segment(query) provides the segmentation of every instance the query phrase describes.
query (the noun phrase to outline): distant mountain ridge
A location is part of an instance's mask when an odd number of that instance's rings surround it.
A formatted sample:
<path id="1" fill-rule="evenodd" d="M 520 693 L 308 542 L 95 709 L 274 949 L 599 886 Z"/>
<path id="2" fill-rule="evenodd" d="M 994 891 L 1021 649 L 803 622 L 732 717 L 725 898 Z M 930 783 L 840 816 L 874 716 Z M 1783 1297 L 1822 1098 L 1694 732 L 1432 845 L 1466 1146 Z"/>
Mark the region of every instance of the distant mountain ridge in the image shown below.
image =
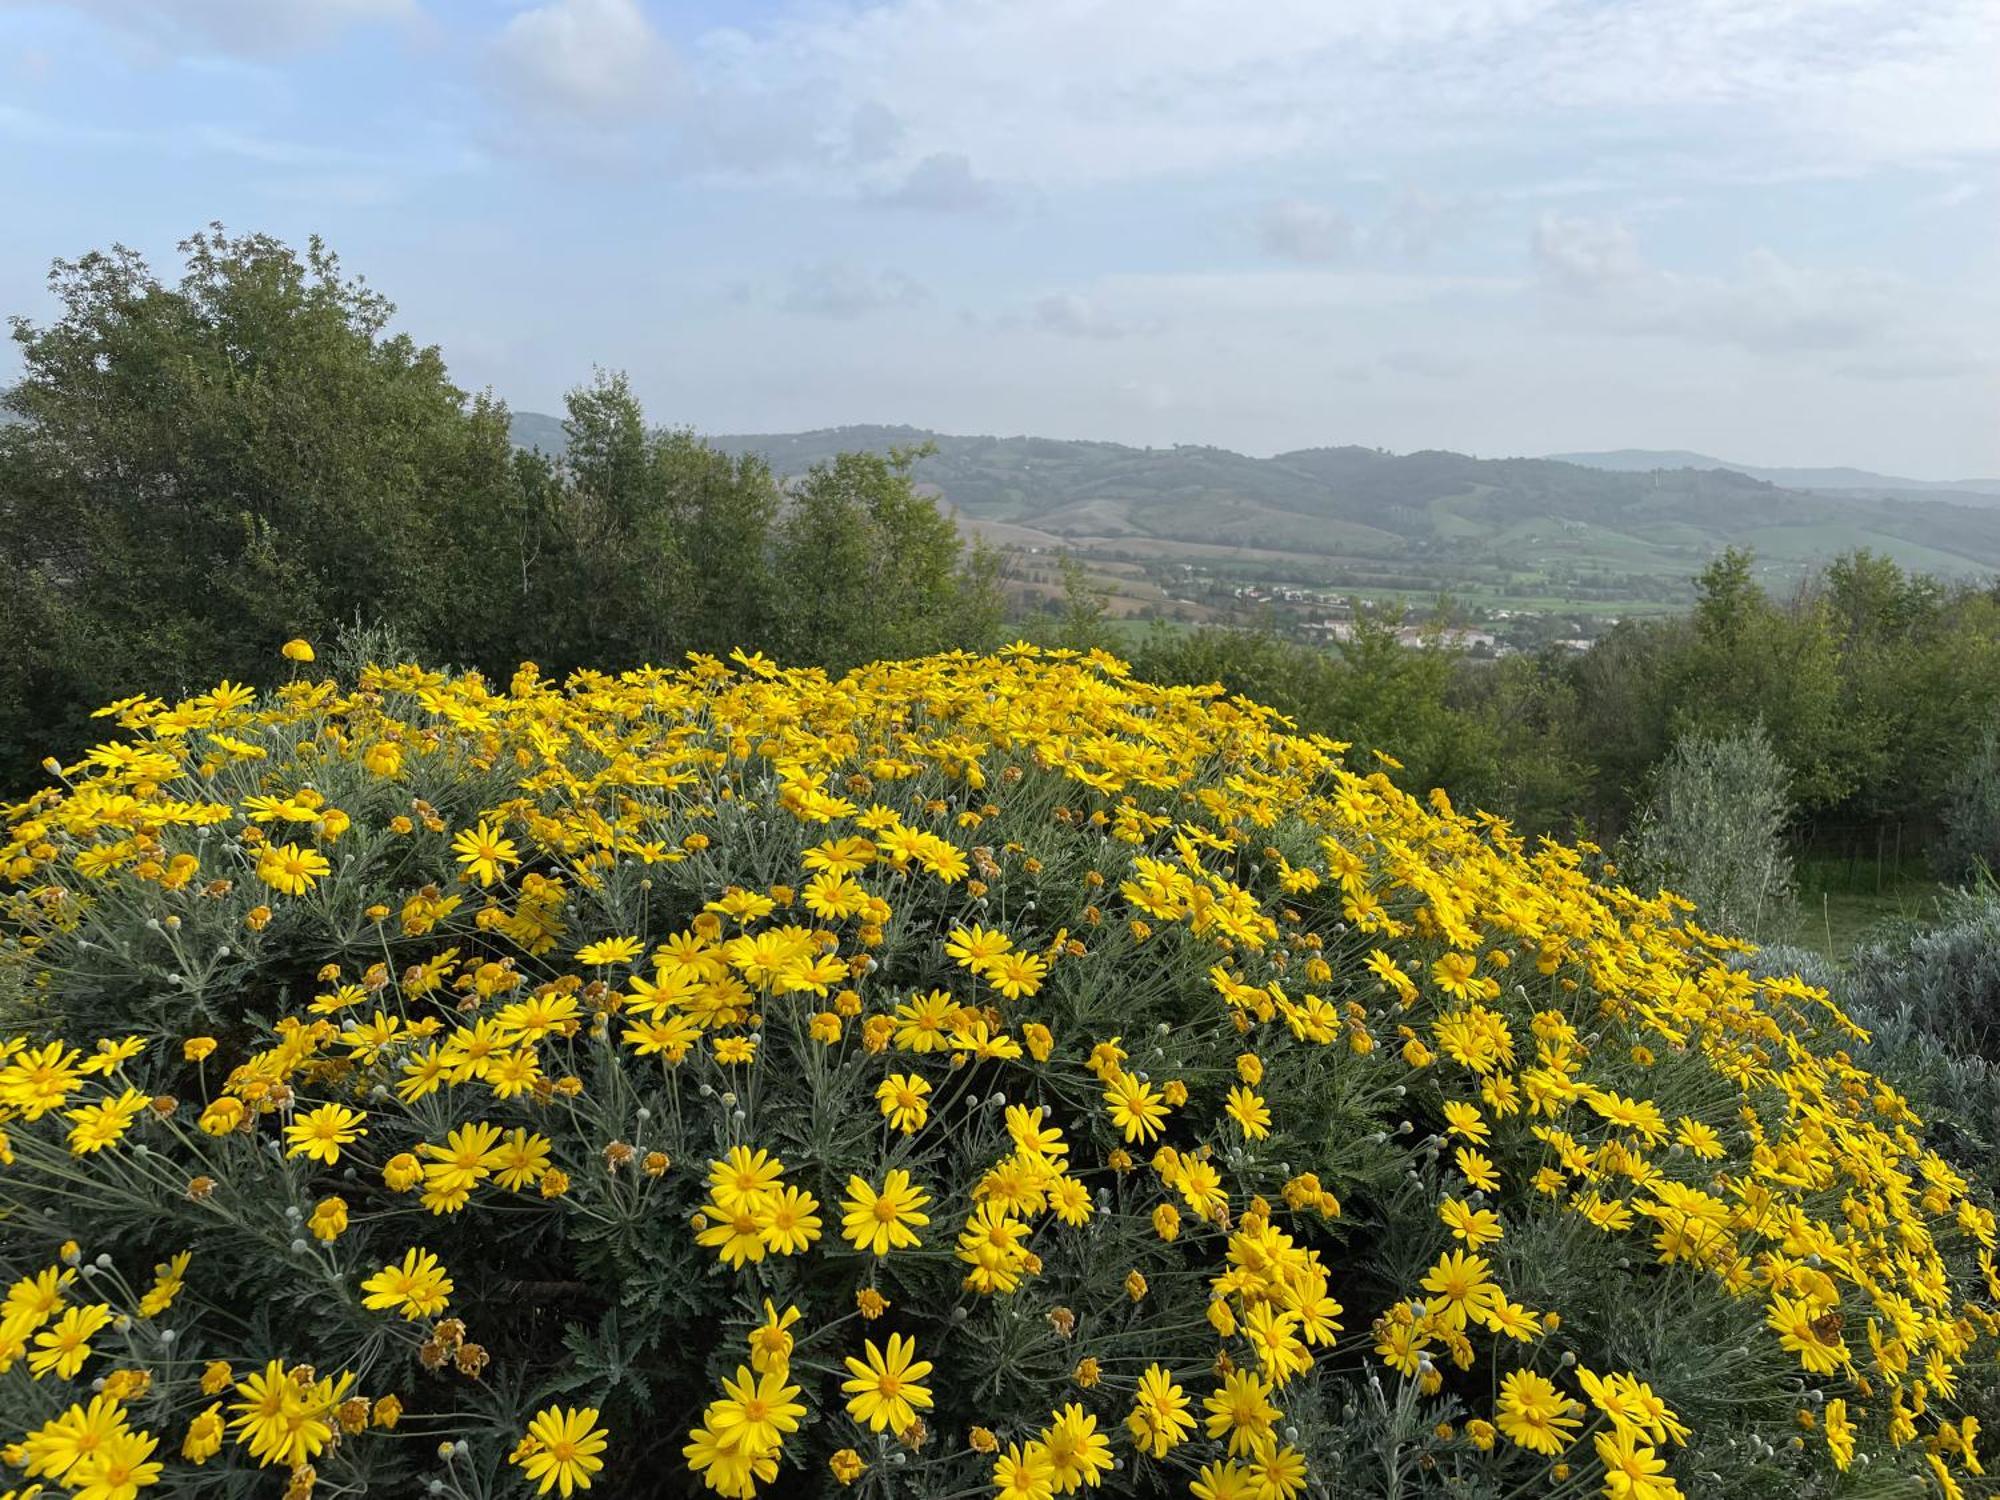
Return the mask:
<path id="1" fill-rule="evenodd" d="M 1984 499 L 1967 503 L 2000 503 L 2000 478 L 1977 478 L 1942 481 L 1927 481 L 1846 467 L 1792 468 L 1747 465 L 1684 450 L 1619 450 L 1554 454 L 1549 459 L 1614 472 L 1641 472 L 1682 469 L 1725 469 L 1786 488 L 1819 491 L 1859 490 L 1902 495 L 1935 492 L 1941 499 L 1952 493 L 1976 495 Z"/>
<path id="2" fill-rule="evenodd" d="M 563 419 L 545 413 L 513 411 L 509 413 L 511 436 L 515 445 L 521 448 L 537 449 L 553 455 L 558 455 L 565 451 L 567 443 Z"/>
<path id="3" fill-rule="evenodd" d="M 1768 567 L 1797 572 L 1864 546 L 1944 576 L 1982 576 L 2000 569 L 2000 511 L 1950 491 L 1890 499 L 1787 488 L 1721 464 L 1683 464 L 1634 472 L 1549 458 L 1481 459 L 1441 450 L 1399 454 L 1358 446 L 1301 449 L 1261 459 L 1202 444 L 1147 449 L 1100 441 L 945 434 L 885 424 L 775 434 L 724 434 L 707 439 L 728 452 L 759 454 L 782 476 L 794 476 L 844 450 L 882 451 L 928 442 L 937 450 L 918 464 L 915 475 L 986 534 L 1025 546 L 1081 546 L 1139 556 L 1198 557 L 1226 549 L 1340 561 L 1380 560 L 1456 578 L 1564 573 L 1684 580 L 1725 545 L 1751 546 Z M 560 432 L 555 420 L 523 412 L 522 434 Z"/>
<path id="4" fill-rule="evenodd" d="M 2000 477 L 1947 480 L 1922 480 L 1847 467 L 1801 468 L 1749 465 L 1687 450 L 1622 449 L 1544 455 L 1545 460 L 1612 472 L 1633 473 L 1686 469 L 1730 471 L 1783 488 L 1810 491 L 1835 490 L 1873 490 L 1911 494 L 1930 491 L 1942 500 L 1954 493 L 1974 495 L 2000 504 Z M 870 442 L 921 442 L 938 435 L 909 426 L 868 426 L 730 440 L 771 444 L 772 451 L 813 451 L 827 432 L 849 432 L 868 435 Z M 518 445 L 559 453 L 565 444 L 562 419 L 539 412 L 513 413 L 514 438 Z"/>

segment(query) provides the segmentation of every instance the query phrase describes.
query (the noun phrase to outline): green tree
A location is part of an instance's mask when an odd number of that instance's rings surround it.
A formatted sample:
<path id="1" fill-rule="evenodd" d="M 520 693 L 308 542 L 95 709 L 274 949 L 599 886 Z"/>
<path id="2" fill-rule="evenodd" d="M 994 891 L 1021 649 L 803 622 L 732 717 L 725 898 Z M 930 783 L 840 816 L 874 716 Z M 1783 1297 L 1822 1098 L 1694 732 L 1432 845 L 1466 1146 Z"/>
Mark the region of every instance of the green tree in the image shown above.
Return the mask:
<path id="1" fill-rule="evenodd" d="M 1324 734 L 1366 751 L 1391 749 L 1403 768 L 1397 779 L 1420 790 L 1443 785 L 1466 800 L 1480 801 L 1499 788 L 1498 741 L 1493 721 L 1462 692 L 1461 674 L 1470 665 L 1437 634 L 1412 648 L 1400 638 L 1401 612 L 1372 610 L 1356 605 L 1349 637 L 1327 648 L 1289 643 L 1268 632 L 1213 629 L 1178 634 L 1163 630 L 1150 633 L 1133 652 L 1134 669 L 1151 681 L 1217 685 L 1277 708 L 1305 732 Z M 1363 757 L 1354 763 L 1371 770 L 1375 763 Z"/>
<path id="2" fill-rule="evenodd" d="M 387 331 L 392 309 L 314 239 L 302 257 L 269 236 L 230 237 L 217 227 L 182 243 L 183 274 L 170 286 L 126 248 L 56 263 L 49 281 L 60 311 L 48 326 L 12 320 L 23 376 L 3 399 L 20 421 L 0 432 L 0 538 L 20 599 L 7 654 L 26 657 L 35 698 L 11 703 L 15 721 L 3 737 L 19 746 L 73 744 L 90 706 L 138 688 L 167 690 L 267 672 L 276 643 L 359 614 L 400 618 L 419 647 L 449 651 L 460 600 L 481 598 L 500 583 L 488 529 L 472 522 L 512 483 L 505 408 L 453 386 L 438 351 Z"/>
<path id="3" fill-rule="evenodd" d="M 692 591 L 687 624 L 688 645 L 714 654 L 767 638 L 781 602 L 774 594 L 772 571 L 773 528 L 781 507 L 781 494 L 764 460 L 749 454 L 733 459 L 684 430 L 664 434 L 655 439 L 654 464 L 663 477 Z"/>
<path id="4" fill-rule="evenodd" d="M 1943 880 L 1964 884 L 2000 873 L 2000 724 L 1989 726 L 1950 791 L 1943 810 L 1940 832 L 1930 852 L 1932 866 Z"/>
<path id="5" fill-rule="evenodd" d="M 1590 746 L 1577 735 L 1581 706 L 1573 683 L 1553 656 L 1512 655 L 1492 663 L 1463 663 L 1448 700 L 1461 714 L 1476 721 L 1493 742 L 1489 780 L 1483 785 L 1461 789 L 1461 797 L 1480 807 L 1511 818 L 1524 833 L 1586 834 L 1599 771 Z"/>
<path id="6" fill-rule="evenodd" d="M 1840 637 L 1841 714 L 1856 785 L 1848 803 L 1855 819 L 1878 823 L 1931 821 L 1948 798 L 2000 701 L 2000 616 L 1989 593 L 1963 588 L 1951 590 L 1927 575 L 1905 572 L 1894 560 L 1864 550 L 1835 559 L 1825 573 L 1825 596 Z"/>
<path id="7" fill-rule="evenodd" d="M 1093 582 L 1086 565 L 1066 550 L 1057 559 L 1062 591 L 1059 599 L 1050 602 L 1057 612 L 1053 633 L 1055 644 L 1082 651 L 1101 649 L 1116 652 L 1123 642 L 1111 625 L 1107 604 L 1108 593 Z"/>
<path id="8" fill-rule="evenodd" d="M 1587 818 L 1601 832 L 1611 837 L 1630 822 L 1650 769 L 1664 756 L 1672 741 L 1672 726 L 1686 674 L 1681 668 L 1693 640 L 1693 626 L 1686 620 L 1620 622 L 1585 653 L 1551 659 L 1547 670 L 1561 681 L 1572 712 L 1573 739 L 1593 769 Z"/>
<path id="9" fill-rule="evenodd" d="M 776 529 L 773 571 L 780 607 L 770 639 L 787 661 L 817 662 L 837 671 L 872 659 L 917 655 L 951 646 L 993 644 L 1003 614 L 996 557 L 982 547 L 965 548 L 952 519 L 916 489 L 910 472 L 922 449 L 882 454 L 846 453 L 815 467 L 796 487 Z"/>
<path id="10" fill-rule="evenodd" d="M 1777 606 L 1751 576 L 1752 555 L 1732 548 L 1700 575 L 1692 633 L 1667 676 L 1674 692 L 1669 717 L 1672 734 L 1721 734 L 1763 723 L 1780 760 L 1789 769 L 1791 797 L 1803 807 L 1824 809 L 1838 805 L 1857 785 L 1856 771 L 1847 754 L 1842 708 L 1838 634 L 1826 601 L 1804 594 L 1788 608 Z"/>
<path id="11" fill-rule="evenodd" d="M 1476 801 L 1493 783 L 1495 744 L 1486 724 L 1454 709 L 1451 701 L 1463 654 L 1447 646 L 1437 627 L 1416 647 L 1405 646 L 1399 632 L 1404 618 L 1400 609 L 1370 609 L 1355 605 L 1351 631 L 1332 648 L 1344 670 L 1332 680 L 1331 700 L 1325 711 L 1346 727 L 1338 735 L 1368 749 L 1394 749 L 1414 786 L 1459 789 L 1466 798 Z"/>
<path id="12" fill-rule="evenodd" d="M 623 374 L 600 374 L 592 383 L 569 392 L 566 402 L 563 508 L 568 540 L 568 606 L 561 644 L 564 665 L 589 664 L 608 669 L 674 661 L 687 640 L 691 571 L 682 548 L 669 491 L 670 469 L 658 461 L 657 446 L 648 435 L 642 409 Z"/>

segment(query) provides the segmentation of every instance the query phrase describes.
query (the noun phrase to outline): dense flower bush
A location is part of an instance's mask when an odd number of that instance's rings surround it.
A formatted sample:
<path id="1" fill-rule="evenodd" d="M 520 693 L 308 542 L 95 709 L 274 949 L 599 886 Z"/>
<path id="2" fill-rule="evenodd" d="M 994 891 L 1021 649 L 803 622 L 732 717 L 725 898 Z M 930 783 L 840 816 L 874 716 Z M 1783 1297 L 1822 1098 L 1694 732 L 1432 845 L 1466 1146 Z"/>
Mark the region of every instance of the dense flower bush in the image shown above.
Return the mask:
<path id="1" fill-rule="evenodd" d="M 524 667 L 507 688 L 403 665 L 317 681 L 298 642 L 299 678 L 268 696 L 227 684 L 179 705 L 134 698 L 104 711 L 123 729 L 8 814 L 0 1079 L 0 1460 L 12 1485 L 85 1495 L 852 1493 L 1030 1500 L 1087 1489 L 1233 1500 L 1339 1496 L 1958 1494 L 1981 1464 L 1960 1396 L 1994 1360 L 1994 1215 L 1937 1153 L 1896 1087 L 1853 1064 L 1859 1029 L 1803 980 L 1756 977 L 1672 895 L 1646 899 L 1593 877 L 1594 850 L 1521 843 L 1499 822 L 1419 799 L 1250 702 L 1134 683 L 1113 658 L 1031 650 L 874 665 L 837 680 L 746 657 L 551 684 Z"/>

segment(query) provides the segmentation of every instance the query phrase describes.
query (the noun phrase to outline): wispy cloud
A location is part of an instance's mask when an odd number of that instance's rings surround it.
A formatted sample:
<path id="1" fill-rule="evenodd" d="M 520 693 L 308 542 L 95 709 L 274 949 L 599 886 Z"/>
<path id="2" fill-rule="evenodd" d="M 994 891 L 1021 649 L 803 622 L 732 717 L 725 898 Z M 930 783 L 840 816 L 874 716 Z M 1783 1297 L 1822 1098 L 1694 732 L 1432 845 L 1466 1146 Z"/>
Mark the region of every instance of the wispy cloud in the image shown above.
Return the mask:
<path id="1" fill-rule="evenodd" d="M 428 174 L 464 167 L 467 158 L 455 150 L 440 151 L 433 142 L 405 142 L 395 151 L 302 141 L 211 123 L 173 121 L 152 130 L 87 123 L 13 105 L 0 104 L 0 136 L 57 147 L 120 152 L 143 158 L 218 158 L 296 171 L 378 175 L 382 180 Z"/>
<path id="2" fill-rule="evenodd" d="M 1861 356 L 1851 367 L 1941 371 L 1970 368 L 1956 338 L 1936 326 L 1910 278 L 1872 268 L 1803 266 L 1765 247 L 1752 251 L 1727 273 L 1692 273 L 1655 267 L 1644 255 L 1634 232 L 1624 223 L 1546 214 L 1536 226 L 1531 243 L 1532 255 L 1557 306 L 1595 326 L 1619 333 L 1674 337 L 1772 356 L 1831 353 Z"/>
<path id="3" fill-rule="evenodd" d="M 868 201 L 884 207 L 943 213 L 975 213 L 999 206 L 1003 197 L 997 185 L 975 173 L 969 157 L 957 152 L 937 152 L 919 159 L 887 187 L 869 189 L 864 195 Z"/>
<path id="4" fill-rule="evenodd" d="M 1496 299 L 1514 296 L 1530 284 L 1523 277 L 1354 268 L 1289 268 L 1268 270 L 1126 273 L 1104 278 L 1104 285 L 1137 305 L 1160 307 L 1180 306 L 1234 314 L 1280 316 L 1346 309 L 1382 310 L 1434 302 Z"/>
<path id="5" fill-rule="evenodd" d="M 2000 153 L 2000 10 L 1988 0 L 1317 0 L 777 0 L 688 7 L 661 0 L 0 0 L 0 152 L 21 158 L 0 274 L 31 289 L 46 257 L 117 239 L 162 254 L 207 214 L 291 234 L 319 229 L 467 367 L 462 375 L 532 405 L 601 359 L 646 377 L 676 419 L 765 428 L 867 418 L 1273 448 L 1337 441 L 1509 451 L 1673 445 L 1927 473 L 2000 468 L 1991 349 L 2000 348 L 2000 271 L 1987 249 Z"/>
<path id="6" fill-rule="evenodd" d="M 667 104 L 677 71 L 674 59 L 637 0 L 552 0 L 511 16 L 490 46 L 494 83 L 511 100 L 532 113 L 568 115 L 599 123 L 626 121 L 660 112 Z"/>
<path id="7" fill-rule="evenodd" d="M 324 45 L 356 25 L 409 22 L 417 16 L 416 0 L 51 0 L 64 8 L 92 17 L 159 60 L 191 55 L 224 55 L 265 59 L 281 58 Z M 23 4 L 26 0 L 0 0 L 0 8 Z"/>
<path id="8" fill-rule="evenodd" d="M 1806 4 L 1791 0 L 1463 0 L 1387 7 L 1358 0 L 1274 0 L 1221 13 L 1203 0 L 1105 0 L 1083 8 L 1062 0 L 888 0 L 857 10 L 809 10 L 740 39 L 731 59 L 738 77 L 827 79 L 832 94 L 872 98 L 894 113 L 921 152 L 962 152 L 1007 178 L 1052 186 L 1182 175 L 1251 164 L 1344 155 L 1401 156 L 1445 145 L 1561 137 L 1672 143 L 1727 133 L 1747 155 L 1804 169 L 1839 160 L 1854 166 L 2000 150 L 2000 112 L 1990 108 L 1991 79 L 2000 56 L 2000 12 L 1983 0 L 1903 0 L 1896 4 Z"/>
<path id="9" fill-rule="evenodd" d="M 1379 361 L 1381 368 L 1391 373 L 1431 380 L 1449 380 L 1465 374 L 1470 366 L 1467 360 L 1457 355 L 1439 350 L 1419 349 L 1396 349 L 1384 354 Z"/>
<path id="10" fill-rule="evenodd" d="M 1580 296 L 1595 297 L 1614 289 L 1635 287 L 1653 274 L 1640 255 L 1637 237 L 1628 225 L 1616 220 L 1544 213 L 1534 229 L 1530 249 L 1540 273 L 1557 289 Z"/>
<path id="11" fill-rule="evenodd" d="M 1344 260 L 1354 249 L 1354 228 L 1345 215 L 1330 207 L 1293 198 L 1278 201 L 1267 208 L 1260 225 L 1260 241 L 1267 252 L 1280 258 L 1309 263 L 1324 263 Z"/>
<path id="12" fill-rule="evenodd" d="M 910 275 L 895 269 L 873 270 L 846 261 L 826 261 L 796 268 L 780 303 L 785 310 L 815 317 L 848 320 L 887 310 L 914 307 L 929 299 L 928 289 Z"/>
<path id="13" fill-rule="evenodd" d="M 1031 324 L 1039 330 L 1067 337 L 1098 340 L 1114 340 L 1156 330 L 1157 324 L 1114 315 L 1100 301 L 1076 292 L 1044 295 L 1033 304 Z"/>

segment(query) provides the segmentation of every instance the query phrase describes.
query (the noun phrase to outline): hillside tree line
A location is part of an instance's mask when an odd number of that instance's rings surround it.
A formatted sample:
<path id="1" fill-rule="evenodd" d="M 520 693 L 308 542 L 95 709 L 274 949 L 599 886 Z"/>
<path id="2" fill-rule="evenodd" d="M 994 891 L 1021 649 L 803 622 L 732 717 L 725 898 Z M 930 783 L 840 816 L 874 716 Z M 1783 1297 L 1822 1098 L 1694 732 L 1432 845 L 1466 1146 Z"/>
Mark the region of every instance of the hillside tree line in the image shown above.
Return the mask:
<path id="1" fill-rule="evenodd" d="M 0 427 L 0 784 L 20 786 L 45 753 L 71 754 L 95 737 L 91 709 L 137 690 L 170 694 L 271 676 L 275 644 L 295 635 L 323 641 L 355 621 L 386 627 L 406 651 L 503 676 L 528 659 L 555 676 L 583 666 L 612 670 L 740 647 L 837 671 L 873 658 L 996 645 L 1007 625 L 998 558 L 960 533 L 910 476 L 914 453 L 844 453 L 782 483 L 758 457 L 725 455 L 688 432 L 651 426 L 623 376 L 603 372 L 568 396 L 562 455 L 516 448 L 503 402 L 452 383 L 440 352 L 390 330 L 392 307 L 314 239 L 301 254 L 266 235 L 229 236 L 217 226 L 185 242 L 171 282 L 122 247 L 53 266 L 54 317 L 11 325 L 23 373 L 0 400 L 11 420 Z M 1278 708 L 1303 728 L 1395 754 L 1406 785 L 1437 786 L 1533 831 L 1615 837 L 1644 823 L 1668 769 L 1751 735 L 1750 759 L 1777 767 L 1791 831 L 1804 842 L 1890 826 L 1937 850 L 1954 879 L 2000 860 L 2000 591 L 1944 583 L 1864 551 L 1839 558 L 1799 592 L 1776 598 L 1757 582 L 1749 556 L 1729 551 L 1706 567 L 1689 616 L 1620 623 L 1592 649 L 1473 661 L 1442 644 L 1408 650 L 1388 617 L 1359 610 L 1354 637 L 1327 650 L 1241 629 L 1118 635 L 1073 568 L 1068 608 L 1025 628 L 1054 643 L 1117 650 L 1155 681 L 1220 684 Z"/>
<path id="2" fill-rule="evenodd" d="M 170 284 L 125 248 L 54 265 L 55 318 L 11 324 L 23 374 L 1 399 L 14 420 L 0 427 L 0 754 L 13 784 L 46 752 L 71 753 L 89 737 L 91 709 L 136 690 L 170 693 L 268 676 L 276 643 L 295 635 L 322 640 L 353 620 L 387 623 L 400 643 L 429 659 L 506 673 L 526 659 L 557 675 L 584 664 L 612 670 L 746 645 L 784 662 L 843 668 L 869 659 L 996 642 L 1002 615 L 995 556 L 963 544 L 952 521 L 909 480 L 910 455 L 843 455 L 784 487 L 758 458 L 724 456 L 686 432 L 651 428 L 623 377 L 604 373 L 568 397 L 565 456 L 515 449 L 504 403 L 454 386 L 439 351 L 389 330 L 392 308 L 314 239 L 302 255 L 266 235 L 230 237 L 218 227 L 184 242 L 182 274 Z"/>
<path id="3" fill-rule="evenodd" d="M 1928 846 L 1947 878 L 1963 879 L 2000 858 L 2000 586 L 1943 582 L 1865 550 L 1838 557 L 1794 593 L 1777 598 L 1755 580 L 1750 554 L 1729 550 L 1700 572 L 1696 608 L 1684 617 L 1622 621 L 1585 653 L 1563 649 L 1478 661 L 1439 642 L 1415 651 L 1396 645 L 1396 617 L 1359 609 L 1353 638 L 1323 650 L 1255 631 L 1154 632 L 1131 652 L 1141 673 L 1166 681 L 1217 682 L 1280 708 L 1305 728 L 1392 752 L 1405 762 L 1407 785 L 1447 787 L 1458 800 L 1510 817 L 1522 831 L 1619 836 L 1639 823 L 1678 744 L 1744 736 L 1766 740 L 1781 775 L 1793 838 L 1824 849 L 1896 832 L 1911 853 Z M 1087 606 L 1071 605 L 1059 631 L 1084 638 L 1108 632 Z"/>

